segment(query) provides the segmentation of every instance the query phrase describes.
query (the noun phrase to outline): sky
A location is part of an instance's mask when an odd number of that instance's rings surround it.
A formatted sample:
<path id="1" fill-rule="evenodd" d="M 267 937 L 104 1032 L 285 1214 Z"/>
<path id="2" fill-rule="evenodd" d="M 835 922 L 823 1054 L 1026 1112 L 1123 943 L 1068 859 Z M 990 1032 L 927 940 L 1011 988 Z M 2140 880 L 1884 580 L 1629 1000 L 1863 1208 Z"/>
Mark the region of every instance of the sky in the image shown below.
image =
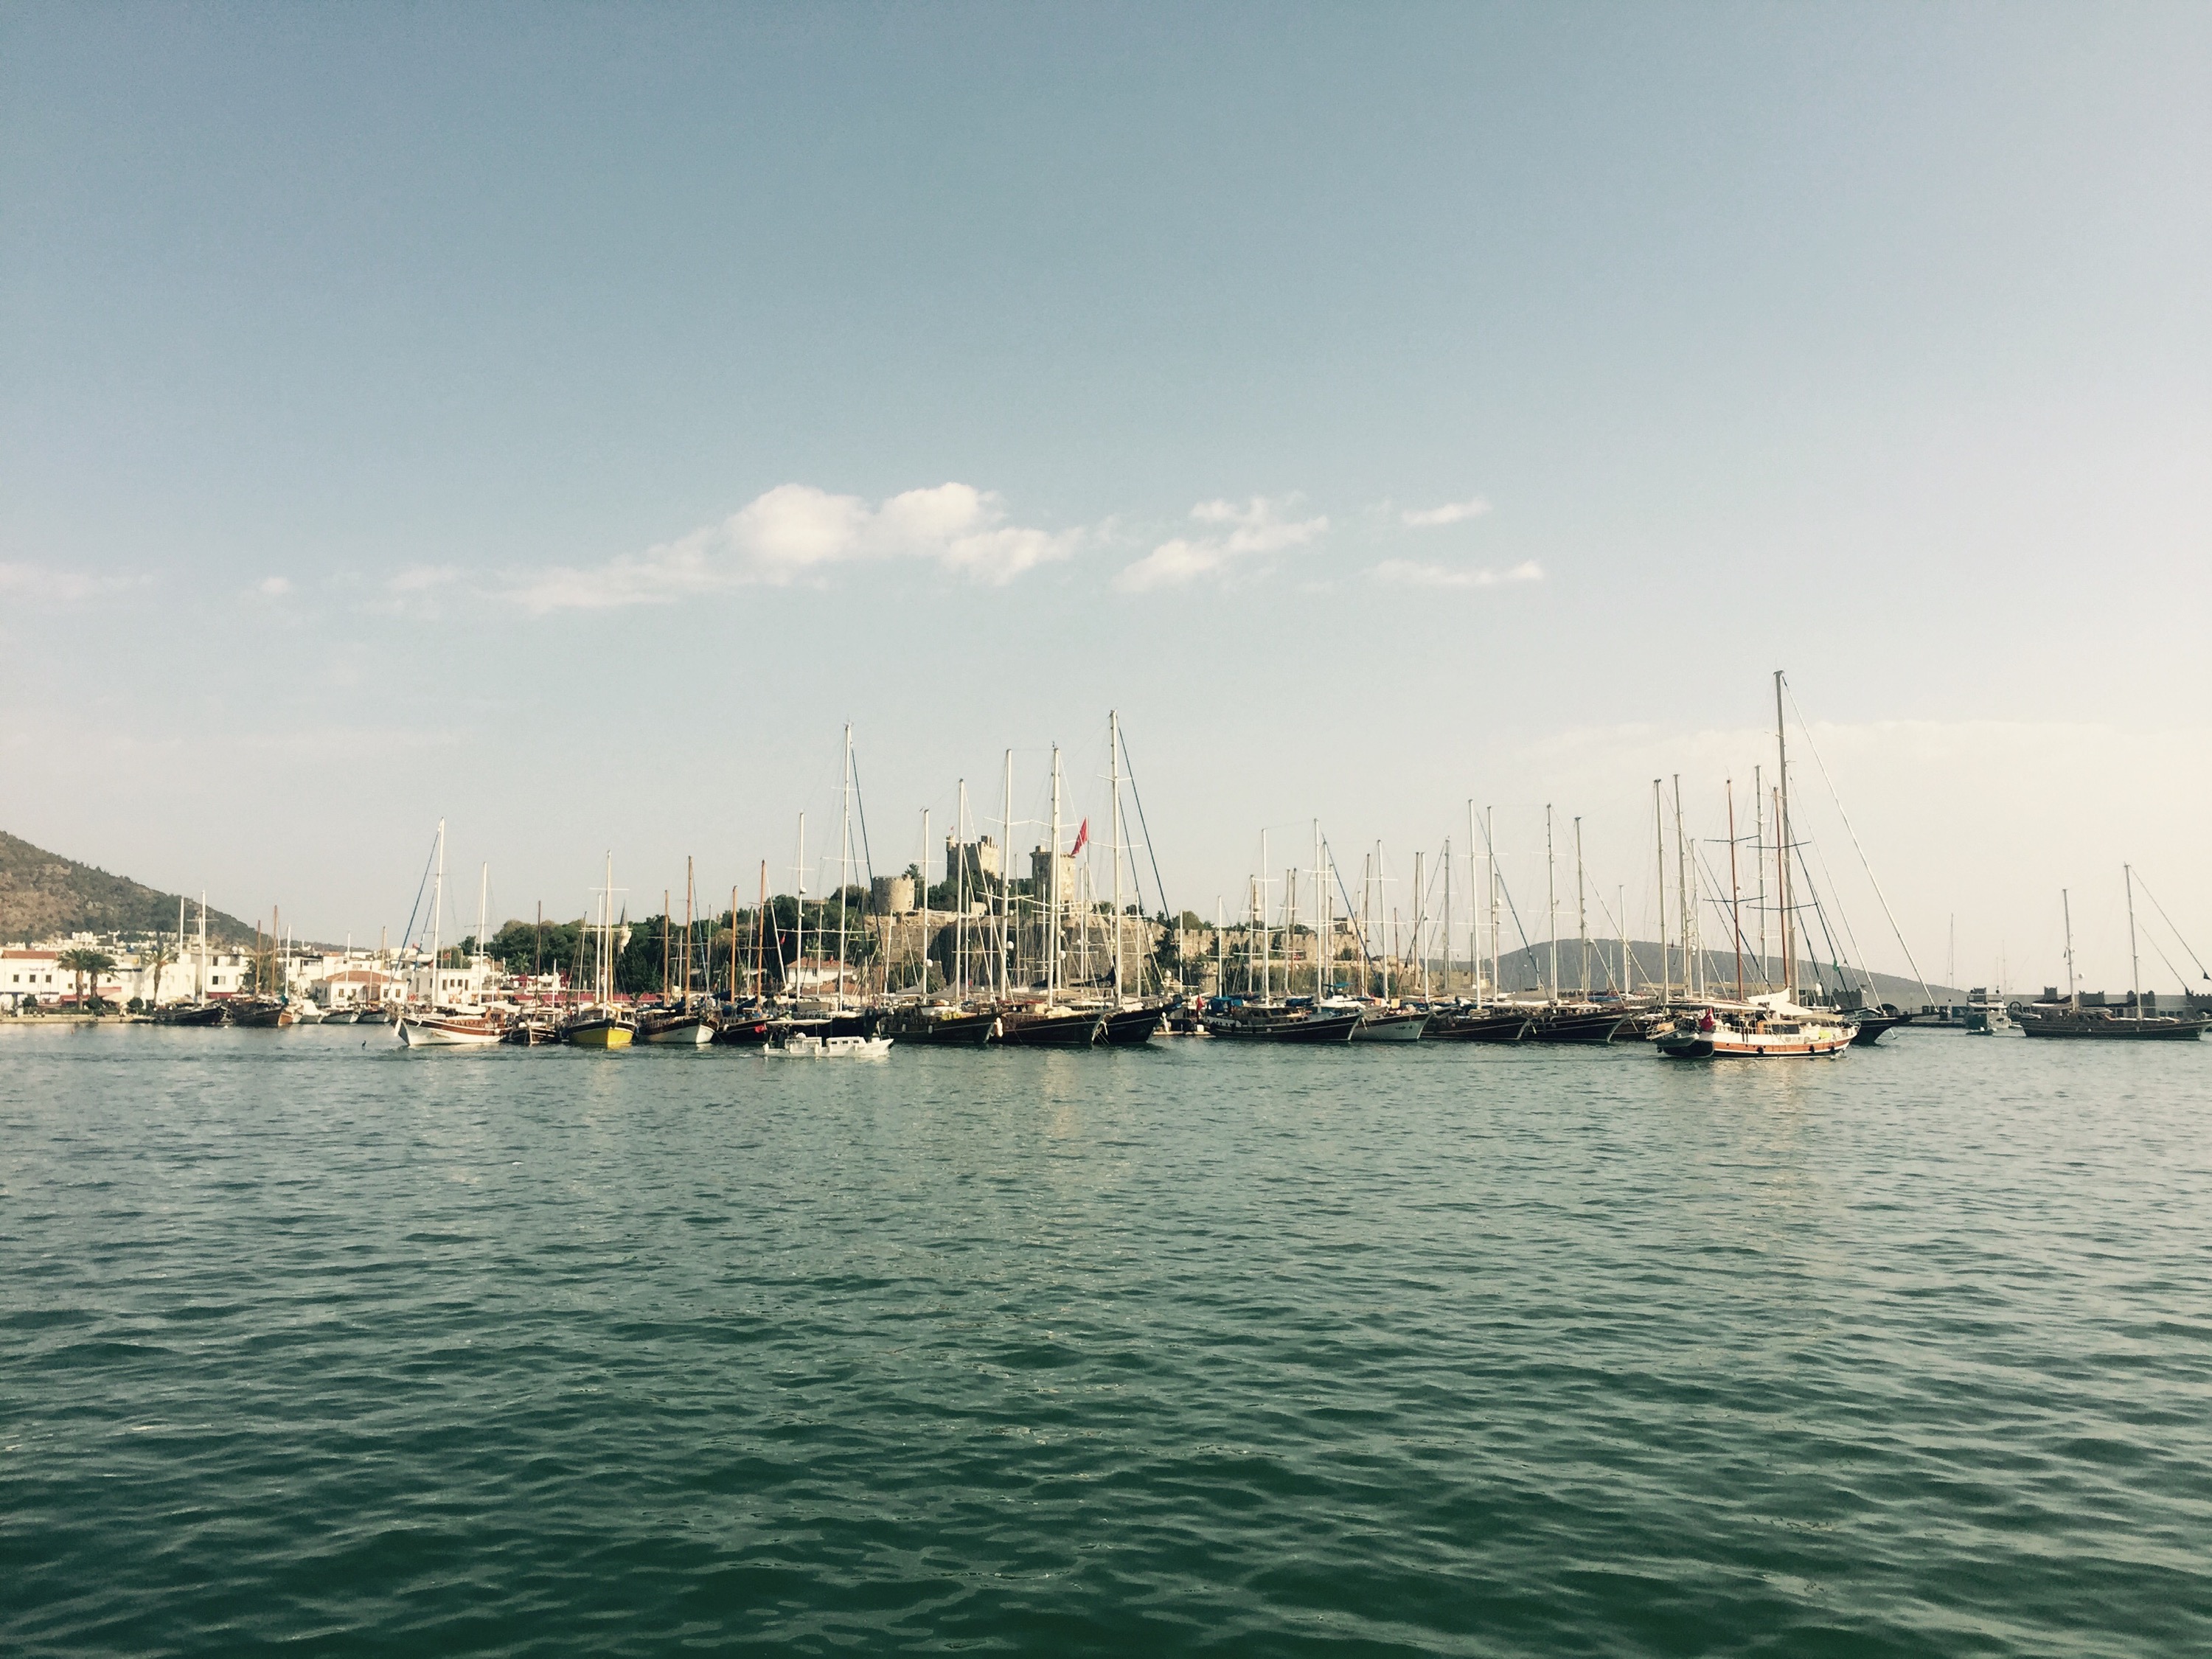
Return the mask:
<path id="1" fill-rule="evenodd" d="M 192 7 L 5 4 L 0 35 L 0 825 L 46 848 L 331 940 L 403 927 L 441 817 L 459 920 L 471 927 L 482 865 L 499 915 L 580 915 L 610 853 L 632 913 L 655 912 L 692 857 L 703 890 L 793 886 L 804 811 L 810 864 L 835 851 L 843 726 L 852 725 L 873 868 L 902 867 L 957 810 L 992 830 L 1013 750 L 1015 844 L 1041 839 L 1053 744 L 1063 750 L 1068 823 L 1105 819 L 1107 711 L 1118 709 L 1170 903 L 1235 909 L 1255 871 L 1309 866 L 1316 818 L 1353 884 L 1379 842 L 1399 907 L 1451 842 L 1462 919 L 1472 800 L 1522 908 L 1543 909 L 1545 805 L 1562 852 L 1580 817 L 1590 930 L 1656 927 L 1651 780 L 1680 776 L 1685 826 L 1724 891 L 1728 796 L 1773 781 L 1773 670 L 1790 674 L 1794 820 L 1871 967 L 2031 987 L 2062 981 L 2061 889 L 2089 984 L 2128 981 L 2124 863 L 2143 872 L 2167 927 L 2136 948 L 2154 988 L 2212 949 L 2203 672 L 2212 628 L 2212 12 L 2201 6 Z"/>

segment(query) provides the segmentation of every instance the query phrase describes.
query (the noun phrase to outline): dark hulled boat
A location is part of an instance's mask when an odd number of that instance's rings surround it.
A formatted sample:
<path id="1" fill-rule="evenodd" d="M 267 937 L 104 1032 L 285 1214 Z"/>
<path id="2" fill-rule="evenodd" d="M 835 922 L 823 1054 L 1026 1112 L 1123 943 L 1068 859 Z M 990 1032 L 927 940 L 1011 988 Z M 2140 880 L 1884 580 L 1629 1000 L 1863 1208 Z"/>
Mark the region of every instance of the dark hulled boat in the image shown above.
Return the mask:
<path id="1" fill-rule="evenodd" d="M 1097 1041 L 1103 1019 L 1099 1010 L 1073 1011 L 1057 1009 L 1010 1010 L 1000 1016 L 1000 1043 L 1012 1047 L 1088 1047 Z"/>
<path id="2" fill-rule="evenodd" d="M 720 1045 L 750 1048 L 764 1047 L 769 1040 L 772 1023 L 769 1016 L 756 1008 L 744 1011 L 725 1010 L 717 1027 L 714 1041 Z"/>
<path id="3" fill-rule="evenodd" d="M 1626 1020 L 1630 1011 L 1620 1006 L 1563 1005 L 1538 1011 L 1531 1019 L 1526 1040 L 1543 1043 L 1609 1043 Z"/>
<path id="4" fill-rule="evenodd" d="M 1158 1004 L 1110 1012 L 1103 1018 L 1100 1040 L 1107 1045 L 1115 1047 L 1136 1047 L 1149 1043 L 1162 1029 L 1164 1010 Z"/>
<path id="5" fill-rule="evenodd" d="M 1423 1034 L 1423 1041 L 1498 1043 L 1522 1042 L 1530 1023 L 1525 1010 L 1504 1009 L 1493 1005 L 1439 1008 L 1431 1013 Z"/>
<path id="6" fill-rule="evenodd" d="M 884 1024 L 884 1033 L 896 1039 L 902 1045 L 963 1047 L 981 1047 L 992 1038 L 999 1018 L 992 1010 L 933 1009 L 923 1005 L 897 1009 Z"/>
<path id="7" fill-rule="evenodd" d="M 2106 1007 L 2073 1008 L 2064 1005 L 2039 1005 L 2016 1011 L 2012 1017 L 2024 1036 L 2039 1038 L 2103 1041 L 2196 1041 L 2212 1024 L 2212 1016 L 2171 1016 L 2124 1012 Z"/>
<path id="8" fill-rule="evenodd" d="M 1861 1009 L 1856 1014 L 1856 1024 L 1851 1041 L 1855 1046 L 1871 1046 L 1887 1033 L 1906 1021 L 1906 1017 L 1898 1012 Z"/>
<path id="9" fill-rule="evenodd" d="M 220 1001 L 198 1004 L 178 1003 L 156 1008 L 152 1016 L 153 1023 L 163 1025 L 185 1027 L 206 1027 L 219 1026 L 227 1023 L 227 1010 Z"/>
<path id="10" fill-rule="evenodd" d="M 1307 1044 L 1348 1043 L 1359 1026 L 1362 1015 L 1358 1009 L 1318 1011 L 1309 1006 L 1251 1005 L 1217 1001 L 1209 1003 L 1204 1019 L 1205 1029 L 1212 1036 L 1231 1040 Z"/>

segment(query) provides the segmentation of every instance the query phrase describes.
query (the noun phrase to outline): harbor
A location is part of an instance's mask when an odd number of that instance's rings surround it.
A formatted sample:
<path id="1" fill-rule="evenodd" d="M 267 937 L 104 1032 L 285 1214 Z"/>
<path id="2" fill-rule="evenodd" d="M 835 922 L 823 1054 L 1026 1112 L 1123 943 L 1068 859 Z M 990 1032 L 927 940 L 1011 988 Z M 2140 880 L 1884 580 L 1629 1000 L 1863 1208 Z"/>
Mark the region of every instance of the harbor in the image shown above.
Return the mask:
<path id="1" fill-rule="evenodd" d="M 21 1018 L 113 1017 L 187 1029 L 383 1026 L 406 1048 L 736 1048 L 780 1058 L 885 1058 L 895 1048 L 1125 1048 L 1197 1038 L 1235 1046 L 1641 1045 L 1669 1060 L 1838 1059 L 1899 1031 L 2011 1034 L 2077 1042 L 2196 1041 L 2212 1027 L 2212 975 L 2132 865 L 2123 866 L 2131 984 L 2120 996 L 2076 983 L 2070 893 L 2061 892 L 2066 982 L 2026 998 L 2001 988 L 1936 989 L 1922 976 L 1869 866 L 1866 874 L 1911 977 L 1875 974 L 1855 953 L 1853 922 L 1818 886 L 1793 814 L 1787 677 L 1772 675 L 1773 762 L 1754 766 L 1740 825 L 1736 780 L 1723 780 L 1725 837 L 1701 842 L 1686 825 L 1681 777 L 1651 782 L 1651 885 L 1660 938 L 1632 940 L 1624 888 L 1610 906 L 1585 869 L 1582 820 L 1542 808 L 1541 894 L 1515 894 L 1498 854 L 1491 811 L 1467 801 L 1465 837 L 1412 855 L 1409 903 L 1391 903 L 1392 867 L 1382 842 L 1345 855 L 1314 820 L 1304 864 L 1278 865 L 1265 830 L 1235 916 L 1219 896 L 1210 923 L 1166 891 L 1116 713 L 1108 714 L 1102 821 L 1070 823 L 1061 750 L 1051 749 L 1044 816 L 1017 817 L 1013 753 L 1006 754 L 995 839 L 959 781 L 956 820 L 939 842 L 924 808 L 916 858 L 896 874 L 873 868 L 852 726 L 844 727 L 831 848 L 808 862 L 806 817 L 798 816 L 795 890 L 771 894 L 768 860 L 758 860 L 752 903 L 703 902 L 694 864 L 635 922 L 608 850 L 589 910 L 573 922 L 491 921 L 489 862 L 476 872 L 473 927 L 448 944 L 468 883 L 448 869 L 447 824 L 438 823 L 399 942 L 332 949 L 295 942 L 274 905 L 246 948 L 210 942 L 208 902 L 178 900 L 175 931 L 131 940 L 91 937 L 0 956 L 0 1006 Z M 2196 969 L 2167 1000 L 2142 985 L 2137 889 L 2160 961 Z M 1043 833 L 1018 877 L 1009 849 L 1030 829 Z"/>

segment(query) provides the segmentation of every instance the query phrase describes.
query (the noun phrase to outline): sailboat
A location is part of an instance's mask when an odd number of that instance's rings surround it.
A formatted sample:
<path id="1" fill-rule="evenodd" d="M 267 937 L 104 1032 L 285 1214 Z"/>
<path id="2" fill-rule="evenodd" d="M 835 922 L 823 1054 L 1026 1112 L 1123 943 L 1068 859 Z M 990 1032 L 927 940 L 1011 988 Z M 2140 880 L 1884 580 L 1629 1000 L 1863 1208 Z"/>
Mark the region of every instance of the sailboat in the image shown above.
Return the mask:
<path id="1" fill-rule="evenodd" d="M 1048 843 L 1046 892 L 1042 919 L 1042 944 L 1047 974 L 1043 998 L 1008 1006 L 1000 1016 L 999 1042 L 1008 1047 L 1088 1048 L 1097 1042 L 1104 1019 L 1102 1007 L 1073 1007 L 1061 999 L 1064 904 L 1061 843 L 1062 833 L 1060 756 L 1056 744 L 1052 750 L 1050 839 Z"/>
<path id="2" fill-rule="evenodd" d="M 611 852 L 606 859 L 605 881 L 599 891 L 599 920 L 595 927 L 594 1003 L 577 1009 L 560 1028 L 561 1041 L 571 1046 L 603 1050 L 629 1048 L 635 1034 L 635 1020 L 617 1010 L 612 1002 L 616 946 L 611 877 Z"/>
<path id="3" fill-rule="evenodd" d="M 1798 1003 L 1790 859 L 1793 848 L 1789 811 L 1789 775 L 1782 671 L 1775 672 L 1778 775 L 1776 842 L 1778 899 L 1784 980 L 1782 990 L 1729 1001 L 1711 1000 L 1679 1012 L 1671 1025 L 1651 1037 L 1659 1056 L 1676 1059 L 1838 1056 L 1852 1045 L 1856 1024 L 1846 1015 Z M 1683 932 L 1686 978 L 1692 931 L 1686 917 Z"/>
<path id="4" fill-rule="evenodd" d="M 2136 882 L 2131 866 L 2123 866 L 2127 890 L 2131 978 L 2130 1001 L 2125 1011 L 2087 1004 L 2075 981 L 2069 895 L 2062 890 L 2062 909 L 2064 921 L 2068 994 L 2064 1004 L 2042 1003 L 2013 1009 L 2013 1019 L 2025 1036 L 2039 1038 L 2106 1041 L 2197 1041 L 2212 1024 L 2212 1017 L 2187 1012 L 2179 1015 L 2148 1014 L 2140 987 L 2133 897 Z"/>
<path id="5" fill-rule="evenodd" d="M 1474 1000 L 1434 1009 L 1424 1029 L 1425 1041 L 1499 1044 L 1522 1042 L 1530 1030 L 1531 1013 L 1526 1006 L 1499 1000 L 1497 994 L 1501 932 L 1500 879 L 1490 825 L 1490 809 L 1485 808 L 1480 835 L 1474 799 L 1468 800 L 1470 913 L 1468 945 Z M 1480 948 L 1481 912 L 1475 905 L 1477 845 L 1482 846 L 1488 870 L 1487 903 L 1491 943 L 1486 975 L 1483 971 L 1484 954 Z"/>
<path id="6" fill-rule="evenodd" d="M 715 1025 L 710 1015 L 696 1004 L 691 990 L 695 895 L 691 860 L 687 857 L 687 895 L 684 953 L 678 984 L 671 985 L 669 896 L 664 893 L 662 994 L 665 1006 L 641 1012 L 637 1019 L 636 1041 L 641 1043 L 667 1046 L 704 1047 L 714 1041 Z"/>
<path id="7" fill-rule="evenodd" d="M 446 823 L 439 820 L 435 879 L 433 890 L 428 992 L 420 1010 L 403 1007 L 395 1021 L 398 1041 L 409 1048 L 490 1047 L 501 1042 L 503 1029 L 481 1010 L 471 1011 L 441 1006 L 437 997 L 441 972 L 440 927 L 442 908 L 442 884 L 445 870 Z M 479 945 L 483 934 L 484 890 L 480 886 Z"/>

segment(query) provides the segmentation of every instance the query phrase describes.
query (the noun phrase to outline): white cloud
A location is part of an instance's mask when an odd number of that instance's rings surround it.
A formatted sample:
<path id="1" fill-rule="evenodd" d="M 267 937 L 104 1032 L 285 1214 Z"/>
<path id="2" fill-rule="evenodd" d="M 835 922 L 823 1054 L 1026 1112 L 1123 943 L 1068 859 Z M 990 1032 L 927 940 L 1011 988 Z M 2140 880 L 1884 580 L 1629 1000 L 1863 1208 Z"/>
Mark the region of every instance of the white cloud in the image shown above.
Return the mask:
<path id="1" fill-rule="evenodd" d="M 1394 558 L 1375 565 L 1370 574 L 1382 581 L 1399 586 L 1433 589 L 1486 587 L 1510 582 L 1541 580 L 1542 570 L 1534 561 L 1525 562 L 1501 573 L 1486 568 L 1468 569 Z"/>
<path id="2" fill-rule="evenodd" d="M 252 590 L 259 596 L 271 598 L 280 597 L 289 594 L 292 590 L 292 584 L 289 579 L 280 575 L 273 575 L 264 579 Z"/>
<path id="3" fill-rule="evenodd" d="M 457 580 L 459 573 L 455 568 L 449 566 L 414 566 L 400 570 L 391 577 L 387 583 L 388 589 L 398 595 L 419 594 L 451 583 Z"/>
<path id="4" fill-rule="evenodd" d="M 1432 508 L 1403 510 L 1400 515 L 1401 525 L 1410 528 L 1426 528 L 1447 526 L 1486 514 L 1491 510 L 1490 503 L 1480 498 L 1471 498 L 1464 501 L 1449 503 Z"/>
<path id="5" fill-rule="evenodd" d="M 1287 501 L 1255 496 L 1243 506 L 1222 499 L 1198 503 L 1189 516 L 1205 526 L 1223 526 L 1212 533 L 1168 540 L 1117 574 L 1113 586 L 1124 592 L 1142 592 L 1162 586 L 1185 584 L 1202 575 L 1218 574 L 1237 560 L 1283 550 L 1309 543 L 1327 532 L 1329 520 L 1323 516 L 1296 520 L 1281 516 Z"/>
<path id="6" fill-rule="evenodd" d="M 896 495 L 872 507 L 857 496 L 834 495 L 806 484 L 787 483 L 771 489 L 726 519 L 669 542 L 592 568 L 562 567 L 509 574 L 508 596 L 534 612 L 660 603 L 745 585 L 785 586 L 823 575 L 837 564 L 906 558 L 924 558 L 976 581 L 1001 585 L 1038 566 L 1072 556 L 1085 538 L 1082 531 L 1051 532 L 1006 524 L 1003 497 L 964 483 L 949 483 Z"/>

